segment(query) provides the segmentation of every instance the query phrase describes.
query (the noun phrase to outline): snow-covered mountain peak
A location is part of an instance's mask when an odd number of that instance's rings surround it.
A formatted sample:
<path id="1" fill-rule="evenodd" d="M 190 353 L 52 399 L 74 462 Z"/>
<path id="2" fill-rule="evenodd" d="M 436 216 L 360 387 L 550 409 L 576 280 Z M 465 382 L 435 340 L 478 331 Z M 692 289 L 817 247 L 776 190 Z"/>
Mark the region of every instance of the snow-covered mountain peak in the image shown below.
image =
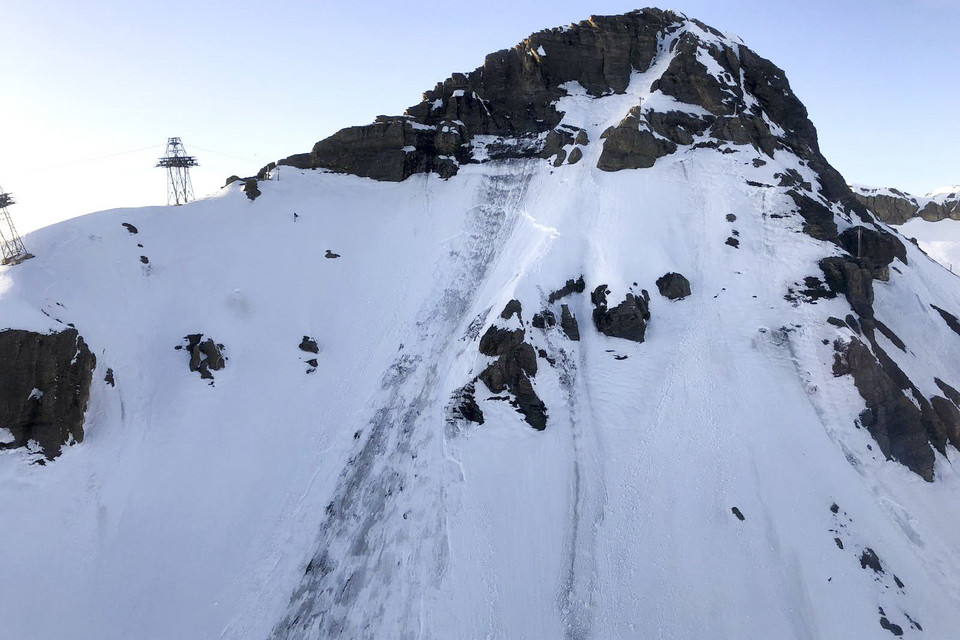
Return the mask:
<path id="1" fill-rule="evenodd" d="M 957 637 L 960 412 L 960 287 L 956 278 L 870 215 L 819 151 L 815 129 L 780 70 L 737 41 L 676 13 L 649 9 L 544 31 L 439 84 L 405 114 L 347 129 L 207 199 L 184 206 L 107 211 L 46 228 L 27 238 L 36 258 L 0 271 L 0 352 L 9 375 L 0 380 L 0 522 L 3 632 L 17 638 L 377 638 L 550 638 Z"/>

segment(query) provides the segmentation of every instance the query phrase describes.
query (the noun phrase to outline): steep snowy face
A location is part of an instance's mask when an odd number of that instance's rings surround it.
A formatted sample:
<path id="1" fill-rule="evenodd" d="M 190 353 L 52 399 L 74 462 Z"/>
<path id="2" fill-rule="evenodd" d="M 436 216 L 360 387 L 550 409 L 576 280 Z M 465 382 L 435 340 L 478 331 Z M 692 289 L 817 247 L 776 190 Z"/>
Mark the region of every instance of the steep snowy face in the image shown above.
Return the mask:
<path id="1" fill-rule="evenodd" d="M 345 130 L 280 164 L 229 185 L 219 196 L 182 207 L 103 212 L 42 230 L 29 238 L 37 258 L 0 272 L 0 327 L 64 336 L 66 362 L 93 370 L 82 440 L 50 462 L 32 446 L 0 455 L 0 543 L 0 601 L 11 637 L 182 638 L 744 638 L 959 637 L 954 616 L 960 602 L 960 482 L 956 470 L 960 423 L 960 285 L 955 277 L 872 217 L 820 153 L 814 128 L 780 70 L 730 37 L 676 13 L 649 9 L 545 31 L 436 86 L 408 114 Z M 76 358 L 79 335 L 95 358 Z"/>

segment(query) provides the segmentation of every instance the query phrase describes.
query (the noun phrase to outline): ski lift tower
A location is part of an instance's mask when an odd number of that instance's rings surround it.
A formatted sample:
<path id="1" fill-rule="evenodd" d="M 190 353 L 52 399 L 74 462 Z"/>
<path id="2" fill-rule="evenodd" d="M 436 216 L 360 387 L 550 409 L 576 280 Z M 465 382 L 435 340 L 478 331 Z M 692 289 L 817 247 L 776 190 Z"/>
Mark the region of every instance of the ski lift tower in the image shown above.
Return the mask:
<path id="1" fill-rule="evenodd" d="M 194 199 L 194 195 L 189 172 L 190 167 L 199 166 L 196 157 L 187 155 L 182 143 L 179 137 L 172 137 L 167 140 L 166 155 L 158 160 L 156 167 L 167 168 L 167 183 L 168 205 L 182 205 Z"/>
<path id="2" fill-rule="evenodd" d="M 21 238 L 17 232 L 7 208 L 15 202 L 11 194 L 4 192 L 0 187 L 0 244 L 2 244 L 2 265 L 17 264 L 33 256 L 27 252 Z"/>

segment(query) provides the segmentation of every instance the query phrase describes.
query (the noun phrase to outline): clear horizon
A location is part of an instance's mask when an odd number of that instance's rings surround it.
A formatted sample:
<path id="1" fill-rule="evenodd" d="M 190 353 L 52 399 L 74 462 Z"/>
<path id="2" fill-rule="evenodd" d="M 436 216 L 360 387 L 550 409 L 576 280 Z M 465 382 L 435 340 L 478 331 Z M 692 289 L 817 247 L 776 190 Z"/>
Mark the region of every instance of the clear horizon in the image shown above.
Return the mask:
<path id="1" fill-rule="evenodd" d="M 11 212 L 21 232 L 101 209 L 166 204 L 165 172 L 154 167 L 168 137 L 179 136 L 201 165 L 191 172 L 197 198 L 216 193 L 230 174 L 251 175 L 268 162 L 302 151 L 343 127 L 368 123 L 379 114 L 399 114 L 454 71 L 469 71 L 481 65 L 486 54 L 512 46 L 535 31 L 585 19 L 592 14 L 617 14 L 639 7 L 619 0 L 515 4 L 499 0 L 454 11 L 432 0 L 416 7 L 367 1 L 342 7 L 296 0 L 278 9 L 250 2 L 209 2 L 199 6 L 179 0 L 160 5 L 112 5 L 101 0 L 81 5 L 61 1 L 29 3 L 17 0 L 5 8 L 6 32 L 0 47 L 0 68 L 12 91 L 0 107 L 3 123 L 0 186 L 18 199 Z M 752 49 L 783 69 L 818 129 L 824 156 L 852 183 L 894 187 L 919 195 L 960 181 L 955 152 L 960 134 L 951 107 L 960 97 L 954 75 L 960 49 L 952 30 L 960 17 L 960 5 L 950 0 L 870 3 L 870 10 L 818 0 L 800 6 L 745 0 L 719 5 L 702 0 L 678 0 L 667 6 L 741 38 Z"/>

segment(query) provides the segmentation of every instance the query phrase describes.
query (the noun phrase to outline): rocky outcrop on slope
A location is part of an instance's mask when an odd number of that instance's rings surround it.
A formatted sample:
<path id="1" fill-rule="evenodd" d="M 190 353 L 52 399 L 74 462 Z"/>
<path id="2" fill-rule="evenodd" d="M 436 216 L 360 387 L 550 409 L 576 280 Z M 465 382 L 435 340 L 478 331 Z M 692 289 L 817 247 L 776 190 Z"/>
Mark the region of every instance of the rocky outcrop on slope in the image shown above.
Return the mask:
<path id="1" fill-rule="evenodd" d="M 211 372 L 225 368 L 226 359 L 223 354 L 224 345 L 216 343 L 212 338 L 203 339 L 203 334 L 189 334 L 184 339 L 187 345 L 177 345 L 176 350 L 185 349 L 189 355 L 189 369 L 193 372 L 199 372 L 202 379 L 212 380 L 214 376 Z"/>
<path id="2" fill-rule="evenodd" d="M 872 435 L 887 458 L 897 460 L 929 482 L 934 478 L 934 449 L 944 454 L 948 442 L 955 446 L 960 436 L 960 412 L 953 402 L 941 396 L 935 396 L 932 401 L 925 398 L 897 364 L 878 344 L 868 323 L 865 333 L 870 346 L 856 338 L 835 345 L 837 352 L 834 365 L 834 375 L 852 375 L 856 386 L 867 405 L 859 418 L 860 422 Z"/>
<path id="3" fill-rule="evenodd" d="M 853 186 L 853 192 L 856 198 L 881 220 L 891 225 L 900 225 L 915 217 L 934 222 L 946 219 L 960 220 L 960 189 L 952 193 L 946 192 L 933 196 L 917 197 L 893 188 L 883 189 L 858 186 Z"/>
<path id="4" fill-rule="evenodd" d="M 672 300 L 681 299 L 690 295 L 691 291 L 690 284 L 687 278 L 680 273 L 670 272 L 656 280 L 656 284 L 661 295 Z"/>
<path id="5" fill-rule="evenodd" d="M 646 323 L 650 318 L 648 294 L 644 290 L 641 296 L 636 296 L 632 293 L 627 293 L 624 300 L 613 308 L 608 308 L 607 297 L 610 293 L 605 284 L 597 287 L 591 294 L 591 300 L 594 305 L 593 318 L 597 330 L 608 336 L 630 340 L 638 343 L 643 342 L 645 337 Z"/>
<path id="6" fill-rule="evenodd" d="M 525 332 L 520 321 L 521 327 L 514 329 L 505 328 L 495 325 L 490 326 L 480 340 L 479 351 L 484 355 L 496 358 L 479 374 L 478 379 L 484 383 L 491 392 L 496 393 L 509 392 L 513 397 L 515 406 L 529 425 L 538 430 L 545 430 L 547 419 L 546 406 L 536 394 L 531 380 L 537 373 L 537 354 L 532 346 L 524 340 Z M 511 300 L 501 314 L 501 319 L 508 320 L 515 316 L 519 322 L 521 309 L 519 301 Z M 482 417 L 482 413 L 468 405 L 463 405 L 472 415 Z"/>
<path id="7" fill-rule="evenodd" d="M 7 330 L 0 332 L 0 360 L 5 370 L 0 378 L 0 437 L 0 449 L 34 446 L 49 459 L 59 456 L 63 445 L 82 442 L 84 435 L 84 420 L 96 358 L 76 330 L 71 328 L 58 333 L 44 334 L 20 330 Z"/>
<path id="8" fill-rule="evenodd" d="M 606 132 L 602 151 L 597 167 L 605 171 L 614 171 L 652 167 L 657 159 L 674 153 L 677 149 L 677 144 L 654 134 L 642 116 L 642 109 L 634 106 L 618 126 Z"/>

